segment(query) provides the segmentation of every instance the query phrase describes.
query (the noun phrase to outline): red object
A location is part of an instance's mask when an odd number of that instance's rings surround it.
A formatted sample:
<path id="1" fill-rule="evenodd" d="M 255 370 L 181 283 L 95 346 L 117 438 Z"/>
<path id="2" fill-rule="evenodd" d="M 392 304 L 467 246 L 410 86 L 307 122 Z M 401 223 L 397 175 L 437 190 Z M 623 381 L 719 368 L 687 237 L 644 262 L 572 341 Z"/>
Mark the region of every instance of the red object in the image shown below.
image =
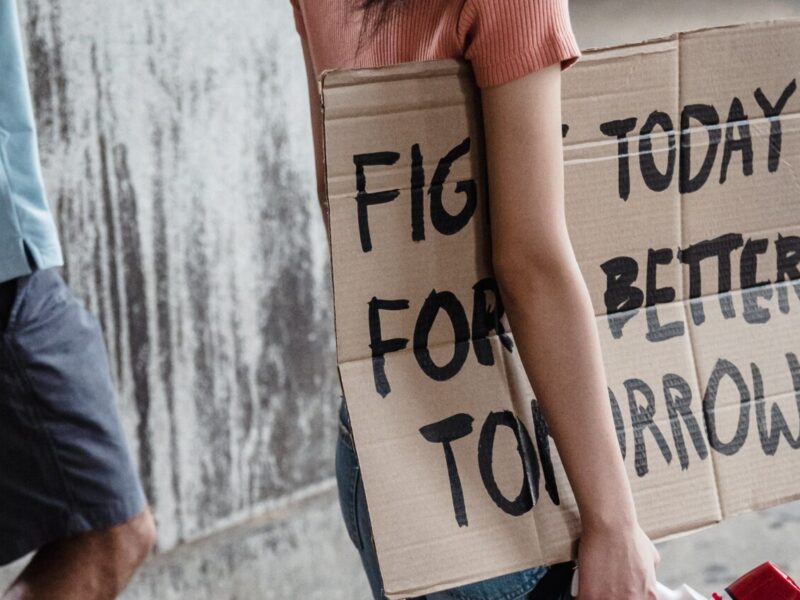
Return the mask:
<path id="1" fill-rule="evenodd" d="M 732 600 L 800 600 L 800 586 L 771 562 L 766 562 L 745 574 L 728 587 L 726 591 Z M 715 598 L 725 598 L 714 594 Z"/>

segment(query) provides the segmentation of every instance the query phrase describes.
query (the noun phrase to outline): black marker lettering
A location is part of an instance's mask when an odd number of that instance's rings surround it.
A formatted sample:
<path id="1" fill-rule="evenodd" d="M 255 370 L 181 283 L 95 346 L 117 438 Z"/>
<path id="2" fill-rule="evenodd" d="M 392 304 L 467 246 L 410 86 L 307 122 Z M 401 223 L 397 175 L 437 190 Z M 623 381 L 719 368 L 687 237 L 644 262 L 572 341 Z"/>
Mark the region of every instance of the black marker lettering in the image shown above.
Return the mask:
<path id="1" fill-rule="evenodd" d="M 676 374 L 668 373 L 663 378 L 663 388 L 669 419 L 680 464 L 682 469 L 689 469 L 689 457 L 684 439 L 680 422 L 682 418 L 695 448 L 700 458 L 704 459 L 708 456 L 708 452 L 699 423 L 691 411 L 691 404 L 692 396 L 691 389 L 686 380 Z"/>
<path id="2" fill-rule="evenodd" d="M 800 236 L 782 236 L 779 234 L 776 242 L 777 264 L 777 269 L 776 282 L 779 283 L 786 281 L 794 281 L 793 286 L 798 297 L 800 300 Z M 782 313 L 788 314 L 789 310 L 789 301 L 788 297 L 789 285 L 779 285 L 778 290 L 779 306 Z"/>
<path id="3" fill-rule="evenodd" d="M 609 399 L 618 442 L 623 460 L 626 458 L 626 438 L 625 425 L 619 404 L 612 390 L 608 387 Z"/>
<path id="4" fill-rule="evenodd" d="M 770 411 L 771 417 L 771 425 L 767 426 L 766 407 L 763 388 L 763 380 L 759 369 L 755 363 L 751 363 L 751 368 L 754 380 L 754 397 L 757 423 L 761 445 L 765 454 L 771 456 L 776 454 L 779 445 L 781 434 L 785 439 L 791 448 L 795 450 L 800 448 L 800 430 L 797 436 L 793 435 L 778 404 L 772 404 Z M 800 414 L 800 364 L 795 354 L 789 353 L 786 356 L 794 384 L 796 405 L 799 416 Z"/>
<path id="5" fill-rule="evenodd" d="M 649 472 L 644 434 L 644 429 L 649 428 L 666 462 L 670 463 L 672 459 L 672 453 L 662 433 L 654 421 L 655 409 L 655 397 L 650 387 L 642 380 L 632 377 L 624 382 L 627 394 L 633 429 L 635 453 L 635 466 L 638 477 L 642 477 Z M 640 406 L 636 400 L 636 391 L 646 399 L 646 406 Z"/>
<path id="6" fill-rule="evenodd" d="M 370 346 L 372 353 L 373 374 L 376 390 L 382 397 L 386 397 L 391 390 L 385 371 L 385 354 L 406 348 L 409 340 L 405 338 L 395 338 L 387 340 L 382 339 L 380 316 L 380 310 L 407 310 L 409 306 L 409 300 L 383 300 L 373 297 L 369 304 L 369 312 L 368 316 L 370 336 Z"/>
<path id="7" fill-rule="evenodd" d="M 614 339 L 619 339 L 622 335 L 622 330 L 627 321 L 635 316 L 635 312 L 623 315 L 615 315 L 615 313 L 631 311 L 642 307 L 645 300 L 643 291 L 633 285 L 638 276 L 638 265 L 632 257 L 621 256 L 609 260 L 600 265 L 606 276 L 606 289 L 604 293 L 604 300 L 608 317 L 608 322 Z"/>
<path id="8" fill-rule="evenodd" d="M 656 282 L 657 265 L 669 265 L 673 260 L 673 249 L 666 248 L 658 250 L 649 249 L 648 253 L 647 274 L 647 306 L 654 307 L 658 304 L 669 304 L 675 299 L 675 290 L 671 287 L 658 288 Z M 684 334 L 684 324 L 682 320 L 677 320 L 662 326 L 658 318 L 658 311 L 654 308 L 649 308 L 646 312 L 648 328 L 645 338 L 652 342 L 664 341 Z"/>
<path id="9" fill-rule="evenodd" d="M 535 504 L 540 472 L 532 442 L 527 431 L 511 412 L 512 411 L 491 412 L 482 428 L 480 436 L 478 454 L 480 472 L 485 487 L 489 495 L 499 508 L 508 514 L 515 516 L 519 516 L 531 510 Z M 523 481 L 520 493 L 514 500 L 507 499 L 499 488 L 494 476 L 493 465 L 493 456 L 495 440 L 497 429 L 500 425 L 507 427 L 513 431 L 517 440 L 517 450 L 523 466 Z"/>
<path id="10" fill-rule="evenodd" d="M 443 186 L 455 161 L 469 153 L 471 144 L 470 138 L 466 138 L 462 143 L 454 148 L 444 157 L 440 160 L 432 181 L 429 192 L 431 199 L 431 219 L 436 230 L 445 235 L 453 235 L 465 227 L 473 216 L 477 207 L 477 187 L 474 180 L 458 181 L 455 189 L 456 193 L 464 193 L 466 198 L 465 204 L 461 211 L 455 215 L 448 213 L 444 207 L 442 199 L 443 195 Z"/>
<path id="11" fill-rule="evenodd" d="M 463 490 L 454 455 L 452 449 L 452 442 L 467 436 L 472 432 L 472 424 L 474 420 L 470 415 L 461 413 L 454 415 L 441 421 L 422 427 L 419 431 L 426 440 L 432 443 L 439 443 L 443 445 L 456 521 L 460 528 L 468 525 L 468 521 Z"/>
<path id="12" fill-rule="evenodd" d="M 721 133 L 719 129 L 719 116 L 714 106 L 703 104 L 693 104 L 684 107 L 681 117 L 681 131 L 680 135 L 681 143 L 679 189 L 682 194 L 697 191 L 704 185 L 708 178 L 715 160 L 718 146 L 721 138 Z M 695 176 L 690 176 L 691 164 L 691 119 L 696 119 L 704 126 L 708 134 L 709 140 L 707 152 L 701 167 Z"/>
<path id="13" fill-rule="evenodd" d="M 428 376 L 437 381 L 444 381 L 455 376 L 464 364 L 468 356 L 469 350 L 469 324 L 463 307 L 454 294 L 448 291 L 440 292 L 433 291 L 426 299 L 418 317 L 414 333 L 414 354 L 419 365 Z M 436 365 L 433 361 L 428 345 L 428 339 L 435 320 L 441 309 L 448 315 L 454 331 L 454 353 L 452 359 L 443 366 Z"/>
<path id="14" fill-rule="evenodd" d="M 745 114 L 741 100 L 734 96 L 730 109 L 725 130 L 725 139 L 719 184 L 726 182 L 729 164 L 734 151 L 742 152 L 743 174 L 747 176 L 753 175 L 753 149 L 747 114 Z M 734 138 L 734 128 L 738 129 L 739 139 Z"/>
<path id="15" fill-rule="evenodd" d="M 366 166 L 389 166 L 395 164 L 399 159 L 399 153 L 393 152 L 377 152 L 357 155 L 353 157 L 356 170 L 357 194 L 356 199 L 358 206 L 357 214 L 362 251 L 366 253 L 372 250 L 372 244 L 368 219 L 368 206 L 391 202 L 401 194 L 397 189 L 372 193 L 366 192 L 366 178 L 364 170 Z"/>
<path id="16" fill-rule="evenodd" d="M 627 134 L 633 131 L 636 126 L 637 120 L 634 116 L 628 119 L 608 121 L 600 125 L 600 129 L 602 133 L 608 136 L 616 137 L 618 141 L 618 185 L 620 198 L 624 200 L 628 199 L 630 192 L 630 178 L 629 155 Z"/>
<path id="17" fill-rule="evenodd" d="M 549 427 L 539 406 L 538 402 L 535 398 L 531 400 L 531 406 L 537 447 L 542 466 L 543 475 L 545 483 L 545 489 L 554 505 L 560 505 L 560 499 L 551 456 L 549 440 L 550 432 Z"/>
<path id="18" fill-rule="evenodd" d="M 504 310 L 498 286 L 496 280 L 492 278 L 484 278 L 473 287 L 474 294 L 472 330 L 472 338 L 473 346 L 478 362 L 483 365 L 492 366 L 495 362 L 490 341 L 488 338 L 491 331 L 496 331 L 502 344 L 511 353 L 513 349 L 513 340 L 506 332 L 501 320 L 504 314 Z M 494 298 L 494 307 L 490 307 L 487 300 L 487 295 L 490 291 Z"/>
<path id="19" fill-rule="evenodd" d="M 706 388 L 703 400 L 703 408 L 711 447 L 723 454 L 730 456 L 739 451 L 746 441 L 749 425 L 751 400 L 749 390 L 741 373 L 735 365 L 726 359 L 720 358 L 715 365 Z M 730 442 L 724 442 L 720 439 L 716 424 L 716 403 L 720 382 L 726 375 L 736 384 L 740 397 L 740 413 L 736 431 Z"/>
<path id="20" fill-rule="evenodd" d="M 676 148 L 674 128 L 671 118 L 668 114 L 660 111 L 652 111 L 641 130 L 639 161 L 645 184 L 652 190 L 658 192 L 666 190 L 671 183 L 674 173 L 676 158 Z M 652 148 L 652 131 L 657 125 L 668 135 L 668 154 L 666 171 L 662 174 L 656 166 Z"/>
<path id="21" fill-rule="evenodd" d="M 773 106 L 760 87 L 756 89 L 754 95 L 764 114 L 764 116 L 770 120 L 770 127 L 768 165 L 768 172 L 775 172 L 778 168 L 780 161 L 782 139 L 781 122 L 779 118 L 789 98 L 795 91 L 798 86 L 794 78 L 787 86 L 782 93 L 777 103 Z"/>
<path id="22" fill-rule="evenodd" d="M 735 317 L 735 311 L 730 293 L 731 287 L 731 252 L 743 245 L 743 238 L 741 234 L 730 233 L 710 240 L 699 242 L 679 251 L 678 256 L 681 262 L 690 266 L 690 299 L 695 300 L 701 297 L 702 292 L 700 263 L 704 260 L 715 256 L 718 261 L 718 288 L 719 300 L 724 317 L 728 319 Z M 698 302 L 691 302 L 691 311 L 694 323 L 699 326 L 705 319 L 702 303 Z"/>
<path id="23" fill-rule="evenodd" d="M 424 162 L 419 144 L 414 144 L 412 147 L 411 204 L 412 241 L 421 241 L 425 239 L 424 206 L 424 195 L 425 179 Z"/>
<path id="24" fill-rule="evenodd" d="M 742 290 L 743 310 L 743 316 L 746 322 L 754 324 L 768 322 L 770 318 L 769 308 L 759 306 L 758 302 L 759 298 L 772 299 L 773 290 L 768 281 L 757 282 L 757 258 L 759 254 L 766 254 L 769 243 L 768 239 L 748 239 L 743 250 L 740 263 L 740 286 Z"/>

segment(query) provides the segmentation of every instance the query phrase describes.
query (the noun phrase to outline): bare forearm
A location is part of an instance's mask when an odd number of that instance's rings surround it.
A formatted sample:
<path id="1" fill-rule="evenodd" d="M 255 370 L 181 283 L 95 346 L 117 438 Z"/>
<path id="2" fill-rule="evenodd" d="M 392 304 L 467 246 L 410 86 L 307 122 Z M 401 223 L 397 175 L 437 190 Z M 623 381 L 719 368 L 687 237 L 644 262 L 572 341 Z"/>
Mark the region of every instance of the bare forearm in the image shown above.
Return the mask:
<path id="1" fill-rule="evenodd" d="M 556 63 L 511 82 L 482 90 L 491 215 L 492 259 L 522 362 L 548 423 L 578 503 L 583 526 L 577 558 L 580 564 L 580 596 L 583 600 L 612 598 L 619 600 L 655 598 L 655 567 L 659 554 L 637 522 L 629 484 L 614 429 L 599 340 L 588 290 L 578 267 L 566 223 L 562 133 L 560 71 Z"/>
<path id="2" fill-rule="evenodd" d="M 503 289 L 508 316 L 522 362 L 551 431 L 575 495 L 584 526 L 611 527 L 635 523 L 635 510 L 616 435 L 610 407 L 598 333 L 589 294 L 576 263 L 566 260 L 562 268 L 518 276 L 513 284 Z"/>

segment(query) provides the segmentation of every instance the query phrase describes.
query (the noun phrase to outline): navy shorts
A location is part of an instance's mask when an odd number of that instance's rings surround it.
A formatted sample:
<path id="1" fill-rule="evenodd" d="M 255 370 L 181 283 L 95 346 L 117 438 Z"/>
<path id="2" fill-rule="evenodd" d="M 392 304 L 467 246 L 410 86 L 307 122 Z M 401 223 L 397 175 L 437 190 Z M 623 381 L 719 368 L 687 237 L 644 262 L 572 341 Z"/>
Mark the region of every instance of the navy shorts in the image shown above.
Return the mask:
<path id="1" fill-rule="evenodd" d="M 146 502 L 138 476 L 123 437 L 104 341 L 98 322 L 73 295 L 55 269 L 46 269 L 1 285 L 0 298 L 0 566 L 54 541 L 128 521 L 144 509 Z"/>

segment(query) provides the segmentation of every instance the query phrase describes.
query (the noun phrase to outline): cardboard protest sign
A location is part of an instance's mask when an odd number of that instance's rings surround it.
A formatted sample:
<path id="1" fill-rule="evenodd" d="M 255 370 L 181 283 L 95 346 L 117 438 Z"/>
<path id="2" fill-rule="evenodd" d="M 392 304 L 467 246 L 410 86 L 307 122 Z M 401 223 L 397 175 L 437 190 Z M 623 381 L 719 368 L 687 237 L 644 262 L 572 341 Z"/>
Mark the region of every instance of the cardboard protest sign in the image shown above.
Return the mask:
<path id="1" fill-rule="evenodd" d="M 566 205 L 569 231 L 595 307 L 609 385 L 608 396 L 643 526 L 654 539 L 693 530 L 737 513 L 800 498 L 800 174 L 800 21 L 782 21 L 694 31 L 631 45 L 585 51 L 582 60 L 563 75 L 563 102 Z M 557 453 L 520 362 L 492 273 L 479 94 L 467 64 L 451 60 L 325 74 L 322 85 L 338 362 L 350 413 L 387 597 L 415 596 L 571 557 L 579 530 L 577 509 Z"/>

